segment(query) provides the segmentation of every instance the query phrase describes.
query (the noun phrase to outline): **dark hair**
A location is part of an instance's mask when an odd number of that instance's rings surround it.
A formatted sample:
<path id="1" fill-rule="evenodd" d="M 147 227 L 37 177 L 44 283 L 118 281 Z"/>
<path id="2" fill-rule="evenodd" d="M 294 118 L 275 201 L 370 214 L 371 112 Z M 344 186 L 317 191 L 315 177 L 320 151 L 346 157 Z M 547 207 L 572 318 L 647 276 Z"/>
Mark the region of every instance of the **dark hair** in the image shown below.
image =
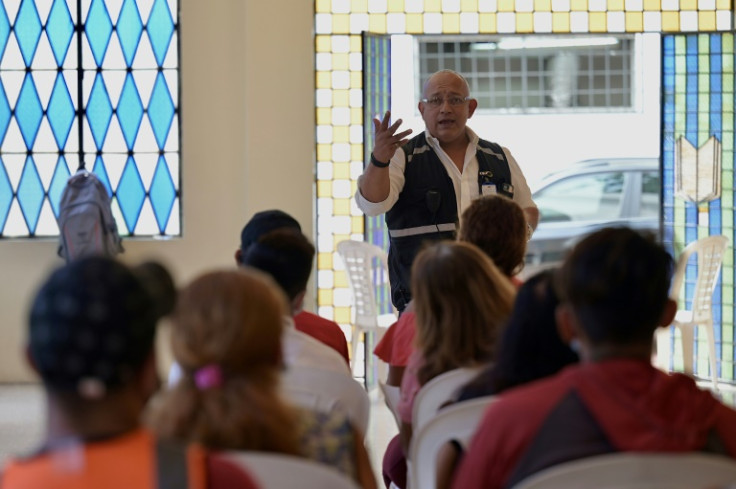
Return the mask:
<path id="1" fill-rule="evenodd" d="M 555 311 L 559 301 L 553 286 L 554 270 L 545 270 L 530 278 L 519 288 L 512 312 L 498 345 L 494 364 L 482 372 L 462 389 L 458 400 L 465 400 L 477 397 L 497 394 L 507 389 L 554 374 L 566 366 L 579 361 L 578 355 L 562 342 L 557 330 L 555 318 Z"/>
<path id="2" fill-rule="evenodd" d="M 170 314 L 173 310 L 175 306 L 177 297 L 177 289 L 174 280 L 169 271 L 163 264 L 155 261 L 145 261 L 133 267 L 132 271 L 141 282 L 146 289 L 153 300 L 155 313 L 158 319 Z"/>
<path id="3" fill-rule="evenodd" d="M 488 256 L 493 260 L 496 265 L 505 275 L 510 277 L 519 272 L 523 266 L 526 251 L 527 233 L 526 219 L 520 206 L 510 199 L 501 195 L 487 195 L 472 201 L 469 207 L 462 213 L 458 240 L 472 243 L 477 246 Z"/>
<path id="4" fill-rule="evenodd" d="M 674 266 L 673 258 L 655 240 L 651 233 L 645 234 L 626 227 L 604 228 L 590 235 L 577 244 L 563 264 L 557 282 L 557 291 L 562 301 L 569 303 L 592 345 L 609 343 L 621 345 L 646 342 L 650 341 L 666 305 Z"/>
<path id="5" fill-rule="evenodd" d="M 269 274 L 284 291 L 290 300 L 295 298 L 299 293 L 305 290 L 311 273 L 315 248 L 301 232 L 291 229 L 277 229 L 262 236 L 256 243 L 251 245 L 242 256 L 242 264 L 258 269 Z"/>
<path id="6" fill-rule="evenodd" d="M 250 246 L 258 241 L 261 237 L 270 232 L 279 229 L 290 229 L 301 232 L 301 226 L 297 220 L 287 213 L 277 209 L 273 209 L 258 212 L 247 222 L 241 232 L 241 240 L 240 249 L 244 254 Z"/>

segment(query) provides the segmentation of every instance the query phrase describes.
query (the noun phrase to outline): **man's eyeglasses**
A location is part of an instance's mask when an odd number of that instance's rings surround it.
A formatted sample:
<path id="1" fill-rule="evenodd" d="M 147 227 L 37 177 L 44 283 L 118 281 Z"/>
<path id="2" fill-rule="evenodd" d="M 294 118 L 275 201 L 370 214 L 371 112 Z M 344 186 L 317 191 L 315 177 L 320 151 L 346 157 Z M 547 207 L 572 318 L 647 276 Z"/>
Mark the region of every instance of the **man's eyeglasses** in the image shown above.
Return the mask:
<path id="1" fill-rule="evenodd" d="M 433 108 L 438 108 L 444 104 L 445 100 L 452 106 L 459 106 L 472 99 L 471 97 L 451 96 L 449 98 L 445 99 L 441 97 L 424 98 L 420 100 L 426 104 Z"/>

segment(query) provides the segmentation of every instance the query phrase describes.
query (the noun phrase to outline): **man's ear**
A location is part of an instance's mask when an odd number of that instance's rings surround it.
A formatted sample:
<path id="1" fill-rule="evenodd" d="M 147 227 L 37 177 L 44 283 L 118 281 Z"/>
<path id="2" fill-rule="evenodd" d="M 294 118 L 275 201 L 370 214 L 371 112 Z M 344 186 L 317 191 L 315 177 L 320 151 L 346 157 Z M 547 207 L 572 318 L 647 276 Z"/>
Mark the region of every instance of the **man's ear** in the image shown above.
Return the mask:
<path id="1" fill-rule="evenodd" d="M 306 289 L 297 294 L 291 302 L 292 311 L 293 315 L 295 315 L 302 311 L 303 306 L 303 302 L 306 294 Z"/>
<path id="2" fill-rule="evenodd" d="M 422 101 L 418 102 L 418 109 L 423 118 L 424 115 L 424 111 L 425 105 Z"/>
<path id="3" fill-rule="evenodd" d="M 478 105 L 478 104 L 477 100 L 473 98 L 469 100 L 469 111 L 468 118 L 472 117 Z"/>
<path id="4" fill-rule="evenodd" d="M 659 321 L 659 327 L 667 327 L 672 324 L 676 314 L 678 307 L 677 302 L 669 298 L 665 304 L 661 317 Z"/>
<path id="5" fill-rule="evenodd" d="M 239 248 L 235 251 L 234 256 L 235 260 L 237 265 L 240 266 L 242 265 L 242 250 Z"/>
<path id="6" fill-rule="evenodd" d="M 555 313 L 556 324 L 558 333 L 563 343 L 568 344 L 574 339 L 578 338 L 577 322 L 573 312 L 569 305 L 562 303 L 557 306 Z"/>

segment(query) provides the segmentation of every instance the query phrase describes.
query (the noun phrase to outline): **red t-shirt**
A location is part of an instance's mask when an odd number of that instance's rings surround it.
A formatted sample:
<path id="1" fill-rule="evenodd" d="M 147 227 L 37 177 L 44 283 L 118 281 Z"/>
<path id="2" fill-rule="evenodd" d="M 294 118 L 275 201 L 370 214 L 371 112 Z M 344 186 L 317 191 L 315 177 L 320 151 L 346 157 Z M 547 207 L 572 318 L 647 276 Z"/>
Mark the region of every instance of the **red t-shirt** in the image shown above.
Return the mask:
<path id="1" fill-rule="evenodd" d="M 405 367 L 408 365 L 409 359 L 414 349 L 413 344 L 415 333 L 415 312 L 405 312 L 395 323 L 390 326 L 380 341 L 374 349 L 374 354 L 387 363 L 392 366 Z"/>
<path id="2" fill-rule="evenodd" d="M 335 322 L 306 311 L 302 311 L 293 318 L 297 330 L 314 338 L 337 351 L 345 360 L 349 364 L 349 351 L 345 335 L 339 325 Z"/>

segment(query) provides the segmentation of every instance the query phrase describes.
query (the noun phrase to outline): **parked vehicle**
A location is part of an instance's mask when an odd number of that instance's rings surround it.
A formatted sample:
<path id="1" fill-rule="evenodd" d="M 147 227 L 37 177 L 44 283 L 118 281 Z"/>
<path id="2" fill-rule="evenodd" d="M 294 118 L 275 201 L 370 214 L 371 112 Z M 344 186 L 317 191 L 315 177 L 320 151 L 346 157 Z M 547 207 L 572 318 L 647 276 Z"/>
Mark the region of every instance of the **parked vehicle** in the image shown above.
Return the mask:
<path id="1" fill-rule="evenodd" d="M 661 192 L 659 160 L 655 158 L 626 159 L 602 159 L 586 160 L 572 165 L 567 169 L 547 175 L 533 193 L 533 198 L 540 211 L 540 222 L 527 248 L 525 275 L 559 264 L 570 249 L 584 236 L 603 227 L 625 225 L 633 228 L 650 230 L 660 235 L 660 196 Z"/>

